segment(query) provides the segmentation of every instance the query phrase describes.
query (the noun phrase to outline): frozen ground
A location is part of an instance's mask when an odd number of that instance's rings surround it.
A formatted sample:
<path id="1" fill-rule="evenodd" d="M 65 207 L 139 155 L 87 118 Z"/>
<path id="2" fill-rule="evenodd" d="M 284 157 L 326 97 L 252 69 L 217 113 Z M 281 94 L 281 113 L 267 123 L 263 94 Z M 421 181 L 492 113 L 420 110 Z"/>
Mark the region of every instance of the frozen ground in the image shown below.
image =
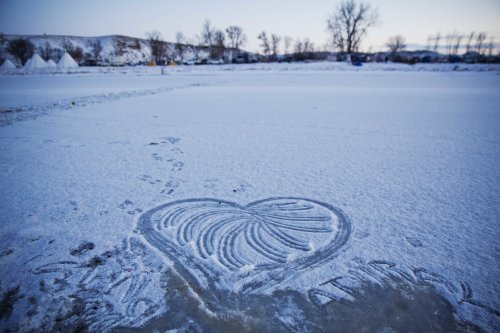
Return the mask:
<path id="1" fill-rule="evenodd" d="M 392 66 L 355 69 L 324 64 L 209 67 L 178 67 L 161 77 L 158 68 L 84 69 L 68 74 L 8 72 L 0 77 L 0 328 L 16 331 L 129 330 L 274 331 L 436 331 L 499 330 L 500 186 L 500 76 L 498 67 L 473 67 L 459 73 L 451 66 L 417 68 Z"/>

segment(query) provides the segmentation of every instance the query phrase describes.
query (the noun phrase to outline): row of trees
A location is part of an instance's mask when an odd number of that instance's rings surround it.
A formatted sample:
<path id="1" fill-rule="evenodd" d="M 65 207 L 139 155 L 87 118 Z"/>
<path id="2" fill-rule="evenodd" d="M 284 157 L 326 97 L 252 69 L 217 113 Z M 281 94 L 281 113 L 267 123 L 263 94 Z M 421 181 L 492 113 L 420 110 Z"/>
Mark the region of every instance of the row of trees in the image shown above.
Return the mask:
<path id="1" fill-rule="evenodd" d="M 362 39 L 370 27 L 378 23 L 378 11 L 366 3 L 359 3 L 354 0 L 344 0 L 338 6 L 334 12 L 328 19 L 328 30 L 331 35 L 333 47 L 342 52 L 352 53 L 358 51 Z M 226 50 L 237 51 L 244 46 L 247 39 L 241 28 L 237 26 L 231 26 L 224 32 L 215 28 L 207 19 L 203 25 L 201 34 L 191 41 L 192 44 L 207 48 L 210 58 L 223 58 Z M 274 33 L 269 34 L 263 30 L 257 37 L 260 42 L 261 51 L 265 59 L 271 61 L 276 61 L 281 49 L 285 55 L 297 60 L 303 60 L 311 57 L 315 51 L 314 44 L 307 38 L 303 40 L 298 39 L 292 46 L 293 39 L 289 36 L 282 37 Z M 177 54 L 182 60 L 186 42 L 183 33 L 177 33 L 176 48 Z M 232 61 L 232 51 L 229 57 Z"/>
<path id="2" fill-rule="evenodd" d="M 190 50 L 198 57 L 200 50 L 206 50 L 210 58 L 217 58 L 221 59 L 226 57 L 227 50 L 229 53 L 229 60 L 232 60 L 235 56 L 247 42 L 247 38 L 242 28 L 236 25 L 232 25 L 223 30 L 221 30 L 212 25 L 211 21 L 207 20 L 203 23 L 201 33 L 190 40 L 181 32 L 177 32 L 174 47 L 175 55 L 171 54 L 167 44 L 163 39 L 161 35 L 157 30 L 146 34 L 151 50 L 153 60 L 158 64 L 162 63 L 167 59 L 177 56 L 182 62 L 187 51 Z"/>
<path id="3" fill-rule="evenodd" d="M 466 35 L 455 33 L 450 33 L 442 37 L 440 33 L 428 37 L 427 51 L 431 51 L 445 55 L 443 58 L 449 62 L 470 61 L 484 61 L 488 59 L 485 57 L 492 58 L 494 49 L 494 41 L 492 37 L 487 44 L 487 38 L 487 34 L 483 32 L 478 33 L 472 32 Z M 388 59 L 395 61 L 399 61 L 410 60 L 402 57 L 401 52 L 405 50 L 407 46 L 405 37 L 397 35 L 389 38 L 386 46 L 390 53 Z M 445 41 L 443 45 L 440 44 L 441 41 Z"/>
<path id="4" fill-rule="evenodd" d="M 444 36 L 444 45 L 441 46 L 440 43 L 443 39 L 439 33 L 429 36 L 426 50 L 435 52 L 436 54 L 441 51 L 441 54 L 445 53 L 444 59 L 449 62 L 470 61 L 476 62 L 488 60 L 486 56 L 491 59 L 493 55 L 494 47 L 494 41 L 492 37 L 486 44 L 487 34 L 483 32 L 480 33 L 472 32 L 466 35 L 451 33 Z M 401 52 L 405 50 L 407 46 L 405 37 L 398 35 L 390 37 L 386 45 L 390 53 L 389 59 L 395 61 L 403 61 L 406 59 L 401 56 Z M 444 47 L 444 52 L 442 50 Z"/>
<path id="5" fill-rule="evenodd" d="M 465 47 L 465 53 L 474 52 L 483 56 L 487 54 L 492 55 L 494 48 L 494 41 L 493 37 L 489 37 L 489 42 L 487 42 L 488 38 L 487 34 L 484 32 L 478 32 L 473 31 L 469 34 L 460 34 L 456 32 L 450 33 L 443 35 L 439 33 L 429 36 L 427 40 L 427 49 L 438 52 L 443 46 L 449 56 L 457 56 Z M 444 45 L 439 44 L 444 41 Z"/>
<path id="6" fill-rule="evenodd" d="M 266 61 L 278 61 L 280 50 L 283 51 L 285 61 L 286 60 L 294 60 L 299 61 L 314 58 L 315 47 L 309 38 L 302 39 L 297 39 L 293 45 L 293 39 L 289 36 L 282 37 L 274 33 L 269 35 L 263 30 L 257 37 L 260 41 L 260 46 Z"/>
<path id="7" fill-rule="evenodd" d="M 247 41 L 247 37 L 242 28 L 236 25 L 232 25 L 223 30 L 216 27 L 207 19 L 203 24 L 200 33 L 191 39 L 186 38 L 182 32 L 177 33 L 173 49 L 165 42 L 159 31 L 154 31 L 147 34 L 147 38 L 151 51 L 153 61 L 158 64 L 162 63 L 169 59 L 177 58 L 183 61 L 188 50 L 192 52 L 196 58 L 200 58 L 198 53 L 202 50 L 208 53 L 208 57 L 232 61 L 245 45 Z M 369 29 L 379 23 L 379 15 L 378 10 L 367 3 L 356 0 L 342 0 L 327 20 L 327 30 L 330 36 L 330 44 L 332 48 L 342 53 L 349 54 L 359 52 L 360 46 Z M 315 45 L 308 39 L 294 41 L 290 36 L 280 36 L 274 33 L 269 34 L 264 30 L 257 36 L 264 59 L 268 61 L 279 61 L 279 54 L 284 54 L 287 60 L 303 60 L 313 58 L 315 53 Z M 465 48 L 467 53 L 474 51 L 480 55 L 492 55 L 494 48 L 493 38 L 488 39 L 485 32 L 472 32 L 467 35 L 452 33 L 443 36 L 439 33 L 428 37 L 427 50 L 440 51 L 442 48 L 440 43 L 444 41 L 444 47 L 449 57 L 456 56 Z M 78 62 L 91 59 L 97 63 L 103 47 L 98 40 L 89 45 L 92 52 L 86 54 L 81 47 L 75 47 L 68 41 L 62 47 Z M 31 56 L 36 48 L 27 40 L 18 39 L 10 41 L 7 49 L 23 64 Z M 386 44 L 387 48 L 392 55 L 396 55 L 407 48 L 406 39 L 400 35 L 396 35 L 389 38 Z M 46 59 L 54 57 L 54 53 L 61 50 L 52 50 L 48 42 L 37 50 L 40 55 Z M 123 52 L 127 46 L 133 47 L 124 43 L 118 53 Z"/>
<path id="8" fill-rule="evenodd" d="M 345 0 L 340 2 L 335 10 L 327 21 L 327 29 L 330 33 L 331 39 L 331 43 L 334 49 L 349 54 L 358 52 L 362 40 L 365 36 L 369 28 L 379 23 L 379 15 L 377 10 L 367 3 L 359 2 L 355 0 Z M 488 39 L 487 33 L 481 32 L 472 32 L 467 35 L 456 33 L 449 33 L 443 36 L 439 33 L 428 37 L 428 41 L 427 50 L 446 54 L 444 60 L 452 62 L 459 61 L 491 61 L 495 47 L 493 36 Z M 397 59 L 401 61 L 416 61 L 411 57 L 402 57 L 401 52 L 405 50 L 407 46 L 406 39 L 400 35 L 396 35 L 389 38 L 386 45 L 390 55 L 384 59 Z M 438 61 L 443 59 L 443 56 L 438 56 Z M 440 46 L 442 41 L 444 45 Z"/>

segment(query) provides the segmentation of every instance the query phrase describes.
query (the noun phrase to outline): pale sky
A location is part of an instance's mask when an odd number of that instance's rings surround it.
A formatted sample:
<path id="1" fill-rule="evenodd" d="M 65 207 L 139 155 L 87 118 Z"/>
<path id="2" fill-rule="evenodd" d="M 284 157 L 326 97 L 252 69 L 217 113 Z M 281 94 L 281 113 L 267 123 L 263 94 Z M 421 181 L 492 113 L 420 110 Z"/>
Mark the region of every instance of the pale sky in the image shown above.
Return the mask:
<path id="1" fill-rule="evenodd" d="M 149 0 L 85 0 L 81 1 L 63 0 L 0 0 L 0 32 L 8 34 L 50 34 L 88 36 L 96 36 L 118 34 L 144 38 L 146 32 L 156 30 L 161 32 L 165 40 L 174 41 L 176 32 L 181 30 L 189 39 L 198 34 L 205 19 L 210 19 L 214 26 L 223 29 L 230 25 L 240 25 L 248 37 L 248 42 L 245 48 L 250 51 L 259 51 L 258 34 L 264 30 L 269 34 L 274 33 L 283 36 L 287 35 L 293 38 L 310 38 L 318 49 L 327 43 L 328 37 L 326 30 L 326 19 L 340 1 L 332 0 L 180 0 L 171 1 Z M 364 0 L 379 10 L 381 23 L 370 30 L 361 47 L 366 51 L 370 46 L 374 52 L 382 49 L 389 36 L 400 34 L 405 36 L 408 44 L 418 44 L 425 46 L 429 35 L 439 32 L 443 35 L 454 32 L 467 34 L 473 31 L 482 31 L 495 38 L 496 43 L 500 43 L 500 0 Z"/>

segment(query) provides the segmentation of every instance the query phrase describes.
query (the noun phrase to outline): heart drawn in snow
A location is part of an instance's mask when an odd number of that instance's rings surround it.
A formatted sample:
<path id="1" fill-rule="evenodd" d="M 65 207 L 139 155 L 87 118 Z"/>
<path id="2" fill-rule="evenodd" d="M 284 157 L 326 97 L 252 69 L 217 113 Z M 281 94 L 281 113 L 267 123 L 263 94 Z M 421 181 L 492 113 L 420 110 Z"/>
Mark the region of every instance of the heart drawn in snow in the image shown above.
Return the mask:
<path id="1" fill-rule="evenodd" d="M 172 261 L 175 268 L 192 287 L 251 292 L 280 282 L 302 270 L 313 268 L 331 259 L 346 242 L 350 234 L 350 223 L 347 217 L 339 210 L 327 204 L 308 199 L 279 197 L 257 201 L 244 206 L 231 202 L 213 199 L 190 199 L 164 204 L 145 213 L 138 219 L 138 230 L 149 243 Z"/>

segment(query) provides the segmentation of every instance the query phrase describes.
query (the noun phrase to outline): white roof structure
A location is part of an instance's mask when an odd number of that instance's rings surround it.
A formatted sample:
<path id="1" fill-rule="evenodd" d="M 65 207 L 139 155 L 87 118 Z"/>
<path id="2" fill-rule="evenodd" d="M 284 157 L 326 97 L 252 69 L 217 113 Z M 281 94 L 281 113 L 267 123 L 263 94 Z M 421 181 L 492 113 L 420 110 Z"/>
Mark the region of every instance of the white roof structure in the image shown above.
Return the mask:
<path id="1" fill-rule="evenodd" d="M 78 63 L 66 52 L 65 52 L 59 61 L 57 65 L 60 68 L 70 68 L 79 67 Z"/>
<path id="2" fill-rule="evenodd" d="M 13 69 L 17 67 L 8 59 L 6 59 L 2 65 L 1 68 L 4 69 Z"/>
<path id="3" fill-rule="evenodd" d="M 51 59 L 50 58 L 47 62 L 47 67 L 52 68 L 58 67 L 57 66 L 57 64 Z"/>
<path id="4" fill-rule="evenodd" d="M 24 66 L 24 68 L 30 69 L 43 68 L 47 68 L 47 64 L 39 55 L 35 53 L 26 63 Z"/>

